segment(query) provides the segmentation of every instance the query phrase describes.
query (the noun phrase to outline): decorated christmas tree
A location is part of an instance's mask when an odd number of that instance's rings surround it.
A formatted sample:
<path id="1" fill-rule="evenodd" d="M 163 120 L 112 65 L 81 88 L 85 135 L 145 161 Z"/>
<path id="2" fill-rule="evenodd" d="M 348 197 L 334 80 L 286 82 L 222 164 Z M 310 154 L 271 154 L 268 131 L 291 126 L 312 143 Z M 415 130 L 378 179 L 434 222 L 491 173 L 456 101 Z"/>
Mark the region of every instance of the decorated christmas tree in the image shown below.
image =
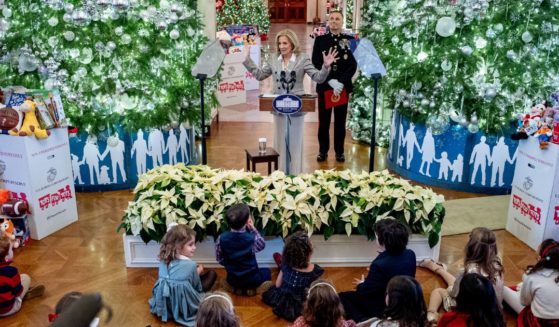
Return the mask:
<path id="1" fill-rule="evenodd" d="M 179 119 L 197 124 L 200 114 L 199 82 L 191 75 L 191 69 L 207 40 L 203 33 L 202 19 L 196 11 L 196 2 L 189 0 L 159 0 L 155 1 L 121 0 L 51 0 L 34 1 L 11 0 L 0 5 L 3 17 L 0 21 L 0 86 L 20 85 L 30 88 L 58 88 L 61 92 L 65 108 L 71 123 L 91 133 L 96 133 L 116 124 L 121 124 L 130 129 L 178 125 Z M 215 99 L 212 95 L 215 85 L 206 86 L 210 107 Z"/>
<path id="2" fill-rule="evenodd" d="M 508 130 L 513 113 L 522 112 L 559 88 L 559 0 L 392 0 L 388 1 L 370 0 L 364 4 L 361 35 L 372 40 L 389 73 L 380 81 L 380 110 L 395 109 L 413 121 L 425 123 L 435 135 L 444 133 L 452 120 L 475 134 L 479 129 L 490 134 Z M 370 141 L 372 100 L 372 80 L 359 78 L 351 104 L 352 108 L 350 125 L 354 138 L 364 141 Z"/>
<path id="3" fill-rule="evenodd" d="M 268 33 L 270 28 L 270 21 L 268 8 L 263 0 L 219 0 L 216 2 L 217 20 L 217 29 L 220 30 L 229 25 L 234 25 L 247 24 L 258 25 L 260 33 Z"/>

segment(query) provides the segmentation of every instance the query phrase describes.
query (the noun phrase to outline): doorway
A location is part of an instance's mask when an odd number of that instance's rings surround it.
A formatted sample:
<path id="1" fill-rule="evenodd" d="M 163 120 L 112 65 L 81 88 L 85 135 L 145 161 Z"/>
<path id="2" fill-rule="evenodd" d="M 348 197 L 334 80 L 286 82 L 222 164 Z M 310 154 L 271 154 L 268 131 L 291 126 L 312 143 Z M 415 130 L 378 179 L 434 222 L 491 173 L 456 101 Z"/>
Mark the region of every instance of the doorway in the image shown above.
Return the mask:
<path id="1" fill-rule="evenodd" d="M 307 0 L 268 0 L 269 11 L 270 15 L 270 21 L 273 23 L 306 23 L 306 12 Z"/>

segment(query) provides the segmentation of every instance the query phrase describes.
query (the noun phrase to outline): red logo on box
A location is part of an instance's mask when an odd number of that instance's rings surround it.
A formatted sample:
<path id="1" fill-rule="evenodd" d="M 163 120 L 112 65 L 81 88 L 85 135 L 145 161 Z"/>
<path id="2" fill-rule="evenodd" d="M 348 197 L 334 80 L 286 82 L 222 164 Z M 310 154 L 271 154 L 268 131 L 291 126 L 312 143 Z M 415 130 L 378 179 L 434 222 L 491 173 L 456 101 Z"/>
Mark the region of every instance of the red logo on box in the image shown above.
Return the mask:
<path id="1" fill-rule="evenodd" d="M 553 131 L 552 142 L 556 144 L 559 144 L 559 122 L 555 122 L 554 125 Z"/>
<path id="2" fill-rule="evenodd" d="M 555 206 L 555 210 L 554 219 L 556 225 L 559 225 L 559 206 Z"/>
<path id="3" fill-rule="evenodd" d="M 244 81 L 242 80 L 238 80 L 240 81 L 235 81 L 231 83 L 226 82 L 220 83 L 218 89 L 220 93 L 228 93 L 240 91 L 244 91 L 245 89 Z"/>
<path id="4" fill-rule="evenodd" d="M 47 209 L 49 206 L 53 206 L 53 207 L 59 204 L 59 203 L 72 198 L 72 193 L 69 185 L 66 185 L 66 187 L 59 189 L 58 192 L 54 193 L 48 194 L 39 198 L 39 201 L 40 209 L 43 210 Z"/>
<path id="5" fill-rule="evenodd" d="M 523 216 L 528 217 L 539 225 L 541 225 L 541 208 L 535 206 L 529 203 L 523 201 L 521 197 L 517 195 L 513 195 L 513 208 L 519 211 Z"/>

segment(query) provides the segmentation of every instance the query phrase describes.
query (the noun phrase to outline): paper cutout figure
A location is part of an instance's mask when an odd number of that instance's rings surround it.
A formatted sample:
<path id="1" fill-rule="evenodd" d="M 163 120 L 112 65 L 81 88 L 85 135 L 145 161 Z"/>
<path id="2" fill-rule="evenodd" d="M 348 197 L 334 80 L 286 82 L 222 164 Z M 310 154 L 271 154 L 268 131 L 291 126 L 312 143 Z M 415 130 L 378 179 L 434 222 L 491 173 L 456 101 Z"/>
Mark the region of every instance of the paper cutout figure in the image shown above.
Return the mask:
<path id="1" fill-rule="evenodd" d="M 433 160 L 440 162 L 435 159 L 435 144 L 433 136 L 430 130 L 427 129 L 421 148 L 422 154 L 422 160 L 421 165 L 419 169 L 419 173 L 431 177 L 430 172 L 430 166 Z M 423 168 L 426 163 L 428 165 L 423 173 Z"/>
<path id="2" fill-rule="evenodd" d="M 471 177 L 471 184 L 474 185 L 478 169 L 479 171 L 481 167 L 481 175 L 482 177 L 481 184 L 485 186 L 486 182 L 486 165 L 491 166 L 491 157 L 489 145 L 486 144 L 486 137 L 481 135 L 480 141 L 481 142 L 474 146 L 470 159 L 469 164 L 474 164 L 474 168 Z"/>
<path id="3" fill-rule="evenodd" d="M 187 144 L 190 144 L 190 140 L 188 136 L 188 133 L 186 129 L 183 125 L 184 124 L 180 124 L 179 144 L 178 145 L 177 151 L 180 153 L 181 157 L 181 161 L 185 163 L 189 163 L 190 161 Z"/>
<path id="4" fill-rule="evenodd" d="M 165 149 L 164 138 L 163 133 L 158 129 L 153 128 L 149 134 L 148 139 L 148 154 L 152 155 L 153 169 L 163 164 L 163 150 Z"/>
<path id="5" fill-rule="evenodd" d="M 432 159 L 436 162 L 440 163 L 438 179 L 441 179 L 448 180 L 448 174 L 449 170 L 452 166 L 451 162 L 450 161 L 447 157 L 448 157 L 448 153 L 444 150 L 441 154 L 441 158 L 440 159 L 434 158 Z"/>
<path id="6" fill-rule="evenodd" d="M 99 184 L 110 184 L 111 182 L 110 178 L 108 173 L 109 167 L 108 167 L 104 165 L 100 168 Z"/>
<path id="7" fill-rule="evenodd" d="M 89 184 L 96 184 L 95 182 L 94 175 L 99 184 L 99 161 L 102 161 L 104 158 L 99 151 L 97 143 L 97 137 L 93 135 L 89 135 L 84 146 L 83 151 L 83 155 L 82 162 L 88 165 L 89 171 Z"/>
<path id="8" fill-rule="evenodd" d="M 419 146 L 415 132 L 414 133 L 415 125 L 411 122 L 408 129 L 406 132 L 404 139 L 404 144 L 406 148 L 406 169 L 410 169 L 411 161 L 413 160 L 414 148 L 415 146 L 419 152 L 422 153 L 422 151 Z"/>
<path id="9" fill-rule="evenodd" d="M 400 166 L 404 165 L 403 164 L 403 157 L 400 156 L 400 148 L 404 146 L 405 145 L 404 138 L 404 131 L 403 125 L 404 124 L 400 123 L 397 147 L 397 164 Z"/>
<path id="10" fill-rule="evenodd" d="M 498 184 L 499 188 L 500 187 L 504 186 L 503 176 L 506 162 L 513 164 L 513 160 L 510 156 L 509 150 L 509 146 L 504 143 L 504 137 L 500 137 L 497 143 L 493 148 L 491 159 L 493 165 L 492 168 L 492 172 L 490 186 L 493 187 L 496 185 L 497 174 L 499 175 Z"/>
<path id="11" fill-rule="evenodd" d="M 164 150 L 164 152 L 168 152 L 169 156 L 169 165 L 173 165 L 177 163 L 177 158 L 178 142 L 173 129 L 169 129 L 169 136 L 167 140 L 167 144 Z"/>
<path id="12" fill-rule="evenodd" d="M 149 154 L 147 144 L 145 140 L 143 131 L 140 128 L 137 133 L 137 138 L 134 142 L 131 149 L 131 158 L 133 158 L 136 152 L 136 162 L 137 174 L 140 175 L 146 173 L 147 171 L 146 165 L 147 157 Z"/>
<path id="13" fill-rule="evenodd" d="M 84 184 L 81 177 L 80 166 L 84 163 L 79 161 L 79 157 L 73 154 L 71 154 L 72 165 L 72 169 L 74 178 L 74 182 L 77 178 L 78 184 Z"/>
<path id="14" fill-rule="evenodd" d="M 452 176 L 451 181 L 454 182 L 458 179 L 458 182 L 462 182 L 463 170 L 464 163 L 462 154 L 458 154 L 457 158 L 453 161 L 452 166 L 451 168 L 453 172 Z"/>
<path id="15" fill-rule="evenodd" d="M 110 155 L 112 166 L 112 183 L 118 183 L 117 174 L 117 166 L 120 170 L 120 173 L 122 177 L 123 182 L 126 182 L 127 179 L 126 174 L 124 167 L 124 159 L 125 145 L 123 141 L 119 139 L 119 135 L 116 131 L 113 136 L 109 137 L 107 141 L 107 147 L 101 156 L 106 157 L 107 154 L 111 154 Z"/>
<path id="16" fill-rule="evenodd" d="M 392 118 L 390 134 L 390 137 L 391 141 L 389 145 L 389 157 L 392 161 L 393 156 L 392 151 L 393 150 L 396 137 L 396 115 L 393 111 Z M 401 146 L 399 145 L 401 144 L 397 144 L 397 147 Z"/>

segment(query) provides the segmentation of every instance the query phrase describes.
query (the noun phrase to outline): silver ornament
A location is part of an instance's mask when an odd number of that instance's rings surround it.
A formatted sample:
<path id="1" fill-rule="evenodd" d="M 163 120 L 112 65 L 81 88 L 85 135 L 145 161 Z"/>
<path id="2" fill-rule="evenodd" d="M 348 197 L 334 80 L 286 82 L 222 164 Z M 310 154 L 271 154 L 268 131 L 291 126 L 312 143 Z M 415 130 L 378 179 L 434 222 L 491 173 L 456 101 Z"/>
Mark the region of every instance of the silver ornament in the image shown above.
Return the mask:
<path id="1" fill-rule="evenodd" d="M 132 39 L 130 35 L 126 34 L 123 34 L 121 38 L 121 42 L 126 45 L 131 43 Z"/>
<path id="2" fill-rule="evenodd" d="M 469 46 L 466 45 L 466 46 L 461 47 L 460 49 L 463 54 L 467 56 L 469 56 L 473 53 L 473 49 Z"/>
<path id="3" fill-rule="evenodd" d="M 169 35 L 171 39 L 175 40 L 179 38 L 180 36 L 180 34 L 178 30 L 174 29 L 170 31 Z"/>
<path id="4" fill-rule="evenodd" d="M 436 30 L 437 34 L 443 37 L 448 37 L 452 35 L 453 35 L 456 29 L 456 23 L 453 17 L 441 17 L 437 22 L 436 26 Z"/>
<path id="5" fill-rule="evenodd" d="M 53 27 L 54 27 L 58 25 L 58 19 L 56 17 L 52 17 L 48 20 L 48 24 Z"/>
<path id="6" fill-rule="evenodd" d="M 447 59 L 444 59 L 442 63 L 441 64 L 441 69 L 444 71 L 449 71 L 451 70 L 453 66 L 451 62 Z"/>
<path id="7" fill-rule="evenodd" d="M 112 41 L 108 41 L 106 45 L 106 49 L 111 52 L 115 50 L 116 48 L 116 44 Z"/>
<path id="8" fill-rule="evenodd" d="M 74 32 L 70 31 L 67 31 L 63 33 L 64 37 L 67 41 L 73 41 L 75 39 L 75 35 Z"/>
<path id="9" fill-rule="evenodd" d="M 64 8 L 65 10 L 65 12 L 70 13 L 74 10 L 74 5 L 71 3 L 67 3 Z"/>
<path id="10" fill-rule="evenodd" d="M 72 13 L 72 22 L 77 25 L 80 26 L 84 26 L 88 24 L 91 18 L 91 17 L 86 11 L 82 10 L 77 10 Z"/>
<path id="11" fill-rule="evenodd" d="M 531 33 L 527 31 L 525 31 L 522 35 L 521 37 L 522 41 L 526 43 L 530 43 L 533 39 L 533 37 Z"/>
<path id="12" fill-rule="evenodd" d="M 476 124 L 469 124 L 468 127 L 468 131 L 473 134 L 477 133 L 478 131 L 479 133 L 479 126 Z"/>

